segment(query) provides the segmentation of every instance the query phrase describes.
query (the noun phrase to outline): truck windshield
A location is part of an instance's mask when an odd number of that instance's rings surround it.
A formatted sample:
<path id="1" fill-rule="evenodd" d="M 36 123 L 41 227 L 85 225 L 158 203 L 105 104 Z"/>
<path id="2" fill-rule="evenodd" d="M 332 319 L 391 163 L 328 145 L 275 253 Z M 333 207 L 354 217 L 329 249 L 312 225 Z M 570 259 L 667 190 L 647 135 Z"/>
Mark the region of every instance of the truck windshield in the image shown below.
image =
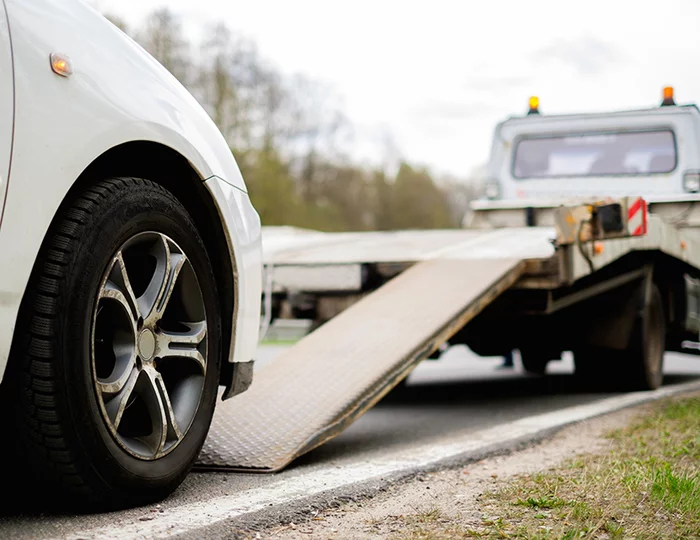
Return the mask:
<path id="1" fill-rule="evenodd" d="M 557 177 L 578 177 L 612 175 L 644 175 L 670 172 L 675 169 L 677 161 L 675 139 L 672 130 L 651 130 L 631 132 L 607 132 L 585 133 L 544 137 L 536 136 L 521 138 L 516 145 L 513 166 L 513 176 L 518 179 Z"/>

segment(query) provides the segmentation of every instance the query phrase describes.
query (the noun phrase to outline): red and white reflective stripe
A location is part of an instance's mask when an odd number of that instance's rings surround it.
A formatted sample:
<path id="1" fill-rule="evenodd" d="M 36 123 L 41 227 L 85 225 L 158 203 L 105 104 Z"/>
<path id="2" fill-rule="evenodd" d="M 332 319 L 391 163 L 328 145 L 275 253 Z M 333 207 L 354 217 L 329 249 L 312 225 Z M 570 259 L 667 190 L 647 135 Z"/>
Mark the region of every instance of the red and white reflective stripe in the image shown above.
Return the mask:
<path id="1" fill-rule="evenodd" d="M 631 236 L 639 236 L 647 234 L 647 204 L 645 200 L 641 198 L 637 198 L 632 200 L 631 204 L 628 207 L 628 230 Z"/>

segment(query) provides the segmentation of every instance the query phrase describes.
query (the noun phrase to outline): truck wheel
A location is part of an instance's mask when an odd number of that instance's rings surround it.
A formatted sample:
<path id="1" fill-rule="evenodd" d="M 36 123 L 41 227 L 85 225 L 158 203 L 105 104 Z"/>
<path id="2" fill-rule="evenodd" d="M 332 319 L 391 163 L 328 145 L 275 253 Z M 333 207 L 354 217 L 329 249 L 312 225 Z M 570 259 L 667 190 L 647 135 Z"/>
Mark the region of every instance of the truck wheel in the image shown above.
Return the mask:
<path id="1" fill-rule="evenodd" d="M 632 390 L 652 390 L 658 388 L 663 382 L 663 366 L 666 338 L 666 321 L 661 293 L 656 285 L 652 285 L 651 296 L 644 315 L 637 320 L 633 330 L 629 348 L 623 354 L 623 372 L 624 380 L 628 381 L 628 387 Z"/>
<path id="2" fill-rule="evenodd" d="M 547 355 L 540 352 L 542 351 L 525 349 L 520 351 L 521 361 L 524 369 L 529 373 L 537 375 L 544 375 L 546 371 L 546 368 L 550 360 Z"/>
<path id="3" fill-rule="evenodd" d="M 15 427 L 28 472 L 32 471 L 35 484 L 31 492 L 45 495 L 47 503 L 60 501 L 87 507 L 117 507 L 160 500 L 177 488 L 191 468 L 205 440 L 214 410 L 220 371 L 220 317 L 215 280 L 206 249 L 187 211 L 171 193 L 151 181 L 127 178 L 103 180 L 88 188 L 61 211 L 51 228 L 34 269 L 23 303 L 11 357 L 16 407 Z"/>
<path id="4" fill-rule="evenodd" d="M 656 285 L 652 285 L 650 301 L 643 315 L 635 321 L 627 350 L 596 349 L 574 351 L 576 377 L 588 384 L 596 382 L 610 382 L 618 390 L 653 390 L 661 385 L 663 378 L 663 360 L 665 349 L 666 325 L 662 297 Z"/>

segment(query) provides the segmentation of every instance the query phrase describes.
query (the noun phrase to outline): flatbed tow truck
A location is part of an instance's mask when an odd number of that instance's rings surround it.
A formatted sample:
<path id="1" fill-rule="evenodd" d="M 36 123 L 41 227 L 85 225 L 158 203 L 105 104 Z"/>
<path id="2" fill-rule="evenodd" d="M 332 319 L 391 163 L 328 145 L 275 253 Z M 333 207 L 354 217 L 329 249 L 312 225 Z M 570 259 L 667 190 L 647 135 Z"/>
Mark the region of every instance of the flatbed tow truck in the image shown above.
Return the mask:
<path id="1" fill-rule="evenodd" d="M 574 353 L 576 373 L 584 382 L 605 379 L 622 390 L 650 390 L 662 383 L 663 351 L 695 352 L 700 330 L 700 200 L 700 112 L 694 107 L 677 107 L 665 89 L 664 107 L 642 111 L 568 117 L 539 116 L 536 102 L 527 117 L 507 120 L 497 130 L 490 169 L 496 173 L 489 199 L 475 201 L 463 229 L 383 232 L 330 233 L 282 228 L 264 229 L 267 315 L 316 319 L 316 328 L 258 373 L 249 391 L 219 404 L 210 433 L 197 465 L 201 469 L 273 472 L 338 434 L 400 383 L 420 361 L 432 356 L 446 343 L 464 343 L 480 355 L 493 356 L 519 349 L 526 370 L 540 374 L 566 350 Z M 534 141 L 529 155 L 518 154 L 524 141 Z M 565 156 L 582 170 L 567 174 Z M 613 164 L 616 152 L 626 168 Z M 540 192 L 528 199 L 524 190 Z M 597 195 L 587 190 L 597 182 Z"/>

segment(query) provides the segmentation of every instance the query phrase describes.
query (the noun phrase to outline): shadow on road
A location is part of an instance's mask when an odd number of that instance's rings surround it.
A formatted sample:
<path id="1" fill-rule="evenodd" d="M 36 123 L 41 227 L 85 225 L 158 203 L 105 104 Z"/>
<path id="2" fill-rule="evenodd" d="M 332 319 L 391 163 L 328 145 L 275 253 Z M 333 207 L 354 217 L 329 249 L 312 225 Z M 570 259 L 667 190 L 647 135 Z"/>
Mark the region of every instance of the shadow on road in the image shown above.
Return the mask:
<path id="1" fill-rule="evenodd" d="M 390 456 L 392 451 L 411 445 L 429 443 L 433 438 L 483 429 L 529 416 L 595 401 L 618 394 L 602 384 L 596 388 L 584 387 L 570 374 L 551 374 L 544 377 L 533 377 L 512 372 L 507 374 L 497 371 L 491 376 L 483 376 L 446 381 L 413 383 L 395 390 L 341 435 L 295 461 L 286 471 L 322 467 L 345 461 L 366 460 L 370 461 L 378 456 Z M 0 507 L 0 521 L 9 518 L 34 520 L 60 517 L 68 519 L 77 514 L 41 504 L 35 493 L 24 493 L 24 473 L 6 461 L 2 484 L 11 495 Z M 665 376 L 664 385 L 673 385 L 700 379 L 700 373 L 675 374 Z"/>
<path id="2" fill-rule="evenodd" d="M 373 453 L 389 453 L 409 445 L 429 443 L 433 439 L 460 432 L 477 431 L 530 416 L 549 412 L 559 409 L 588 403 L 621 394 L 603 381 L 594 388 L 580 384 L 573 375 L 554 374 L 543 377 L 514 377 L 417 384 L 397 388 L 384 398 L 375 408 L 359 419 L 344 433 L 295 461 L 290 468 L 325 465 L 342 460 L 366 458 L 371 461 Z M 674 385 L 700 379 L 700 374 L 667 374 L 663 385 Z"/>
<path id="3" fill-rule="evenodd" d="M 581 383 L 575 376 L 564 374 L 553 374 L 542 377 L 500 378 L 453 382 L 425 383 L 397 387 L 384 398 L 377 406 L 405 403 L 412 404 L 465 403 L 497 398 L 521 398 L 562 394 L 572 395 L 583 394 L 599 399 L 601 394 L 617 395 L 621 393 L 617 381 L 601 379 L 594 384 Z M 664 376 L 663 386 L 689 382 L 700 378 L 699 374 L 674 374 Z"/>

